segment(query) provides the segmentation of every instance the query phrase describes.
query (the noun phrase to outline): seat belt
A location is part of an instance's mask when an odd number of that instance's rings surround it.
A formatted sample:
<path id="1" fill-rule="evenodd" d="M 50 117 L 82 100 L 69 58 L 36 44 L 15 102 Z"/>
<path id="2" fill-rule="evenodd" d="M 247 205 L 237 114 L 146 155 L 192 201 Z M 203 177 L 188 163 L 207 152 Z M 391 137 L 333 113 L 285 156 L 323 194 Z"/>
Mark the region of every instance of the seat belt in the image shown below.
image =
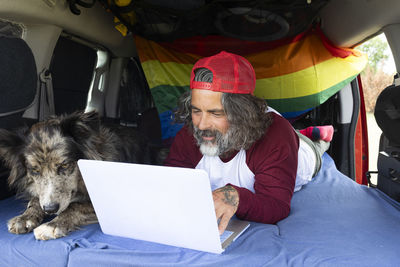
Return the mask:
<path id="1" fill-rule="evenodd" d="M 40 93 L 39 114 L 39 121 L 42 121 L 47 118 L 51 115 L 55 115 L 55 111 L 54 98 L 53 92 L 52 79 L 51 74 L 49 70 L 45 68 L 39 75 L 40 87 Z"/>

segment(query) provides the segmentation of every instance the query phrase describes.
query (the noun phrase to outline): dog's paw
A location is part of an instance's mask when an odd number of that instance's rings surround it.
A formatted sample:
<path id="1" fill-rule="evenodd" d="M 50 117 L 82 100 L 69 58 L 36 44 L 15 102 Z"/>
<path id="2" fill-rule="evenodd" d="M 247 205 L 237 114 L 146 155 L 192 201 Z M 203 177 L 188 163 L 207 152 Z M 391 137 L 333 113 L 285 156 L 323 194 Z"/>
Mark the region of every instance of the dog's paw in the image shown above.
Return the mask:
<path id="1" fill-rule="evenodd" d="M 7 226 L 8 226 L 8 230 L 10 233 L 19 234 L 27 233 L 32 231 L 40 223 L 36 220 L 23 215 L 21 215 L 13 218 L 9 220 Z"/>
<path id="2" fill-rule="evenodd" d="M 34 229 L 34 235 L 37 240 L 43 240 L 56 239 L 67 235 L 68 232 L 62 228 L 58 227 L 57 224 L 55 224 L 50 222 L 41 225 Z"/>

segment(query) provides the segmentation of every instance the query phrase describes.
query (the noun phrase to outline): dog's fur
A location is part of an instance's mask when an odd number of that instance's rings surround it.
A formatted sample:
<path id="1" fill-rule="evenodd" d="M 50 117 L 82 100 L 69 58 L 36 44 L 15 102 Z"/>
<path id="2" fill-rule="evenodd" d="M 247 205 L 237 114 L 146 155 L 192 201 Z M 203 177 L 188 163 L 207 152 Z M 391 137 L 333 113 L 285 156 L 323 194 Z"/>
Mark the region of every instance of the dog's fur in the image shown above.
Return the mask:
<path id="1" fill-rule="evenodd" d="M 17 194 L 29 200 L 26 210 L 20 215 L 9 220 L 8 228 L 11 233 L 21 234 L 33 231 L 36 239 L 45 240 L 58 238 L 66 235 L 80 226 L 96 222 L 97 219 L 82 178 L 77 166 L 77 159 L 88 159 L 129 162 L 151 164 L 159 164 L 161 160 L 157 152 L 149 147 L 146 139 L 135 130 L 122 127 L 115 130 L 102 125 L 97 112 L 84 113 L 80 111 L 69 115 L 53 117 L 45 121 L 34 124 L 31 128 L 18 132 L 12 132 L 0 128 L 0 156 L 10 169 L 10 174 L 8 180 L 10 187 L 15 189 Z M 41 224 L 46 215 L 55 215 L 54 219 L 46 223 Z"/>

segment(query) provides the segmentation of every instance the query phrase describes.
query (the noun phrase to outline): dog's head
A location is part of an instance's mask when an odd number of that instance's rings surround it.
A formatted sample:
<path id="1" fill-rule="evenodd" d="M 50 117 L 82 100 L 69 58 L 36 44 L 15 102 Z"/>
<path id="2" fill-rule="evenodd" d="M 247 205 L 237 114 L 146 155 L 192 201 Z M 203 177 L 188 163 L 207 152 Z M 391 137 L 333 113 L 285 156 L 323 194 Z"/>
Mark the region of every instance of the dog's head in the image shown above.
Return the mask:
<path id="1" fill-rule="evenodd" d="M 85 149 L 92 145 L 91 139 L 97 138 L 100 126 L 100 122 L 97 112 L 88 113 L 77 112 L 66 116 L 54 117 L 34 125 L 28 130 L 22 133 L 15 133 L 0 129 L 0 155 L 11 170 L 8 181 L 10 186 L 16 188 L 19 193 L 38 198 L 43 211 L 49 214 L 58 214 L 65 210 L 71 202 L 87 200 L 87 192 L 77 166 L 77 160 L 85 157 Z"/>

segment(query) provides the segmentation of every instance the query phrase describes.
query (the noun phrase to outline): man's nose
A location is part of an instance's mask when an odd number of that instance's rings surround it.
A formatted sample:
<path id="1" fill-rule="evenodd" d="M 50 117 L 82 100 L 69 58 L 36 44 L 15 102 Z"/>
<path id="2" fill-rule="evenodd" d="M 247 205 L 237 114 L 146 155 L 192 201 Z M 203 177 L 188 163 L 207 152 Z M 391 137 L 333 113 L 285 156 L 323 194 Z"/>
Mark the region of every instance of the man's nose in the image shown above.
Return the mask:
<path id="1" fill-rule="evenodd" d="M 210 128 L 210 120 L 206 114 L 205 114 L 201 116 L 197 127 L 198 127 L 199 130 L 205 130 Z"/>

